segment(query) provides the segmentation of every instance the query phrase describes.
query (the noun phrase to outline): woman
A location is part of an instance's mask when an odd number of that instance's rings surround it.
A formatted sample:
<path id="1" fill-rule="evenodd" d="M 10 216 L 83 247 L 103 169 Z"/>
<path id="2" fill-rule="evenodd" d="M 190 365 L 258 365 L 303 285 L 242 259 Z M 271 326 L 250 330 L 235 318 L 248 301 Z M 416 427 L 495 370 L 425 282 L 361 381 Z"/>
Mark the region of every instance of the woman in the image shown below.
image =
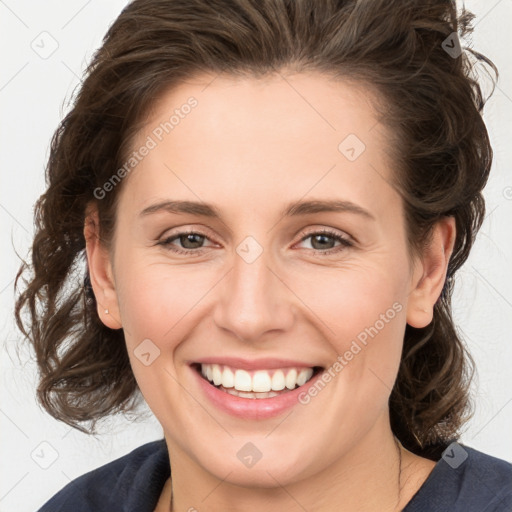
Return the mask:
<path id="1" fill-rule="evenodd" d="M 135 0 L 119 15 L 94 58 L 75 103 L 53 139 L 48 168 L 48 189 L 37 205 L 37 229 L 32 252 L 33 275 L 17 301 L 17 321 L 34 346 L 42 376 L 37 395 L 52 416 L 85 431 L 107 414 L 132 408 L 141 394 L 162 426 L 165 437 L 73 481 L 40 510 L 224 511 L 228 510 L 503 511 L 512 508 L 512 465 L 457 443 L 460 428 L 469 417 L 470 358 L 456 332 L 451 315 L 452 278 L 468 256 L 485 211 L 482 193 L 493 157 L 482 115 L 483 101 L 478 82 L 470 76 L 472 58 L 482 55 L 461 52 L 457 33 L 469 32 L 470 14 L 457 15 L 452 2 L 265 0 L 210 1 L 202 0 Z M 30 315 L 25 324 L 20 315 L 26 307 Z"/>

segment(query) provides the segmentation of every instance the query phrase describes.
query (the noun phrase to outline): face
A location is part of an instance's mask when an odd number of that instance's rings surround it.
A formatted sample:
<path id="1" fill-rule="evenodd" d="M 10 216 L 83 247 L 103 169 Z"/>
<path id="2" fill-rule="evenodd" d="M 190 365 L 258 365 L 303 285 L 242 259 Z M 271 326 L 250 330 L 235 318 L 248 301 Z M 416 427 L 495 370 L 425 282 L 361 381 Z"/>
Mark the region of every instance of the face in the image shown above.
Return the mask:
<path id="1" fill-rule="evenodd" d="M 389 135 L 375 116 L 368 91 L 359 86 L 330 81 L 318 74 L 260 79 L 204 76 L 178 86 L 161 98 L 131 149 L 145 154 L 121 185 L 110 271 L 113 294 L 107 301 L 111 319 L 122 325 L 134 374 L 145 399 L 163 427 L 173 461 L 235 483 L 260 486 L 290 483 L 321 472 L 365 443 L 389 432 L 387 403 L 398 369 L 404 333 L 419 272 L 408 257 L 402 201 L 391 183 L 394 163 L 388 158 Z M 165 124 L 175 112 L 172 128 Z"/>

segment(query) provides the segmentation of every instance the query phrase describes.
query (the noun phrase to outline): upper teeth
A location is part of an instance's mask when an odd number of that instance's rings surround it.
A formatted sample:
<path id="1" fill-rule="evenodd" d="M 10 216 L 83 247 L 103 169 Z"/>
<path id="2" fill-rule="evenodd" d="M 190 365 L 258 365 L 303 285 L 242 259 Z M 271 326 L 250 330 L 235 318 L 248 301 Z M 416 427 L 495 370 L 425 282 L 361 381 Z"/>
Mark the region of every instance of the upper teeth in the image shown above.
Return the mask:
<path id="1" fill-rule="evenodd" d="M 224 365 L 212 364 L 201 364 L 201 374 L 216 386 L 221 385 L 226 388 L 233 388 L 239 391 L 266 392 L 283 390 L 285 387 L 291 390 L 306 383 L 313 376 L 313 368 L 291 368 L 272 370 L 259 370 L 251 372 L 245 370 L 232 368 Z"/>

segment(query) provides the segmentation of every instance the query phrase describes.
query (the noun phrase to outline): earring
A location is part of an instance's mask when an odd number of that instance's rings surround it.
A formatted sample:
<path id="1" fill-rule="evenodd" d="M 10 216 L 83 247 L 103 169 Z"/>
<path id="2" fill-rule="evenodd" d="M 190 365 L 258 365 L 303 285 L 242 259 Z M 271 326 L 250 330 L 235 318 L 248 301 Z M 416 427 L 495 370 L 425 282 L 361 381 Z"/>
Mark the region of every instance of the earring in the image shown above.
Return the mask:
<path id="1" fill-rule="evenodd" d="M 109 310 L 107 309 L 105 309 L 105 314 L 109 314 Z"/>

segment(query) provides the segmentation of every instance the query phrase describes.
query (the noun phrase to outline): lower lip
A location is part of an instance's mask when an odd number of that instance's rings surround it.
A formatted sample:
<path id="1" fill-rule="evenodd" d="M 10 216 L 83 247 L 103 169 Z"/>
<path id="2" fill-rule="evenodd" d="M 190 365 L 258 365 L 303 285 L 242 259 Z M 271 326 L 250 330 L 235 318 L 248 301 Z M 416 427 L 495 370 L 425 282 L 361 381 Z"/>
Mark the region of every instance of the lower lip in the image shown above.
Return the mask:
<path id="1" fill-rule="evenodd" d="M 254 399 L 235 396 L 221 390 L 216 387 L 200 375 L 198 371 L 192 367 L 190 367 L 198 382 L 200 387 L 209 400 L 221 410 L 239 418 L 255 420 L 275 417 L 296 405 L 299 404 L 298 398 L 300 394 L 307 393 L 310 386 L 313 386 L 317 379 L 321 376 L 322 372 L 319 372 L 305 384 L 295 389 L 271 398 Z"/>

